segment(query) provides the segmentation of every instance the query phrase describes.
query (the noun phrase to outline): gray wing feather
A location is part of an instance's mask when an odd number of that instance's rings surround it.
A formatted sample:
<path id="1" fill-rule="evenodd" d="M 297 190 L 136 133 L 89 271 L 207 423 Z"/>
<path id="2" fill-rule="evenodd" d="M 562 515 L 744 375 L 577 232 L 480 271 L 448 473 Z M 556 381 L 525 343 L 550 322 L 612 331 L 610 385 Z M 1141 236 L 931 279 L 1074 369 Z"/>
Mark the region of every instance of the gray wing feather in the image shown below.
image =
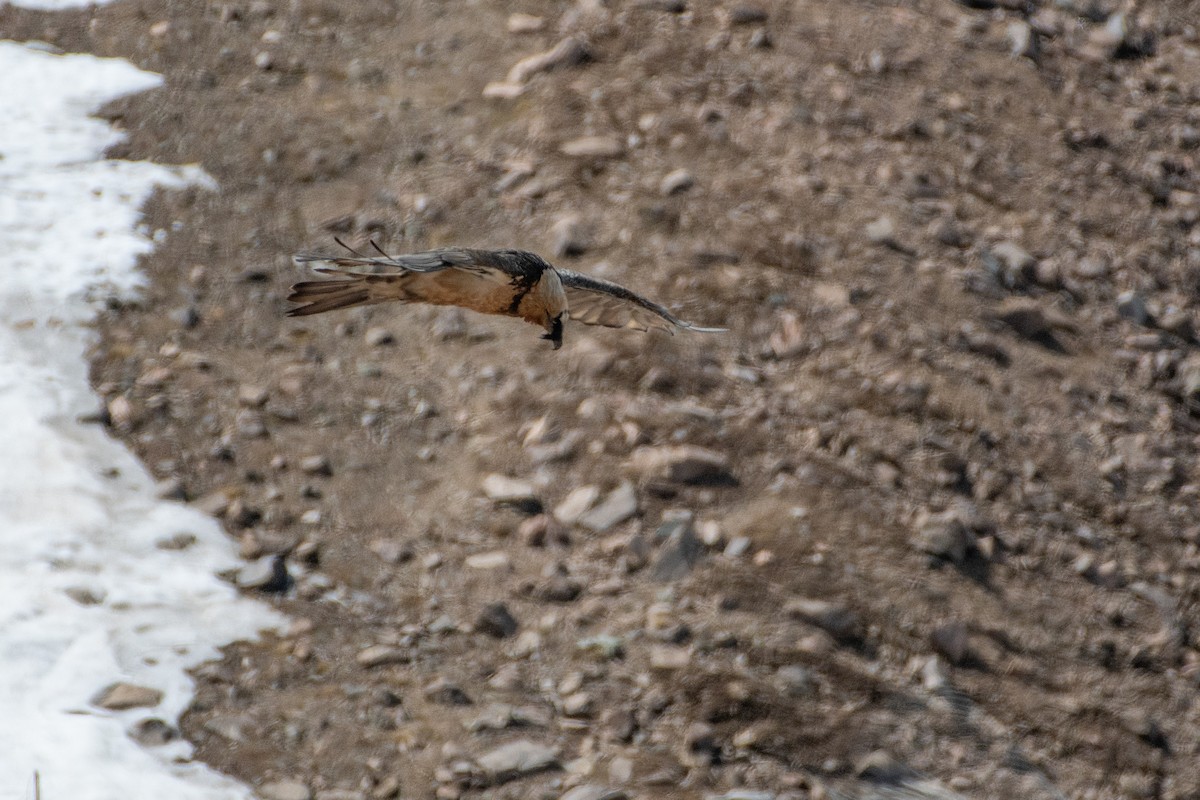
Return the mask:
<path id="1" fill-rule="evenodd" d="M 459 248 L 448 248 L 392 257 L 388 256 L 372 257 L 358 255 L 352 256 L 332 256 L 310 253 L 297 254 L 293 259 L 299 263 L 323 262 L 345 269 L 360 269 L 372 274 L 399 272 L 431 273 L 449 269 L 459 269 L 471 272 L 485 273 L 494 271 L 495 266 L 485 252 Z"/>
<path id="2" fill-rule="evenodd" d="M 660 330 L 673 334 L 676 328 L 705 333 L 723 332 L 727 329 L 700 327 L 679 319 L 662 306 L 639 295 L 617 284 L 564 269 L 556 269 L 566 294 L 570 319 L 584 324 L 618 328 L 629 328 L 642 331 Z"/>

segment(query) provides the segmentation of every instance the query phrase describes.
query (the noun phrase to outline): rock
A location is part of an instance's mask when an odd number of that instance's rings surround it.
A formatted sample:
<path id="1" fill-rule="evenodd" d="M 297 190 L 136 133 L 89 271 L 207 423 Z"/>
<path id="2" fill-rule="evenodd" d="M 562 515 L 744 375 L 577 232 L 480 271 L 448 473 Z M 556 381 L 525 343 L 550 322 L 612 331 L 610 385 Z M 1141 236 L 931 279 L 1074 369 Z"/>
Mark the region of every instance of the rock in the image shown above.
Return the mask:
<path id="1" fill-rule="evenodd" d="M 472 705 L 473 701 L 461 687 L 441 676 L 423 688 L 423 695 L 431 702 L 447 706 L 465 706 Z"/>
<path id="2" fill-rule="evenodd" d="M 975 538 L 964 523 L 959 514 L 953 511 L 936 514 L 924 514 L 919 518 L 913 544 L 918 550 L 960 565 L 964 563 L 968 554 L 975 547 Z"/>
<path id="3" fill-rule="evenodd" d="M 863 780 L 884 784 L 901 784 L 918 777 L 918 773 L 908 766 L 903 764 L 884 751 L 878 750 L 866 755 L 855 764 L 855 775 Z"/>
<path id="4" fill-rule="evenodd" d="M 292 585 L 293 581 L 288 572 L 285 560 L 282 555 L 269 555 L 258 559 L 244 566 L 237 571 L 235 579 L 236 585 L 243 590 L 256 590 L 266 593 L 279 593 L 286 592 Z"/>
<path id="5" fill-rule="evenodd" d="M 598 533 L 605 532 L 635 515 L 638 509 L 638 499 L 633 485 L 628 482 L 623 482 L 611 492 L 601 503 L 580 516 L 578 520 L 578 525 Z"/>
<path id="6" fill-rule="evenodd" d="M 1026 301 L 1015 301 L 1004 304 L 997 314 L 997 319 L 1011 329 L 1021 337 L 1053 350 L 1062 351 L 1063 347 L 1056 338 L 1056 330 L 1061 329 L 1072 332 L 1073 328 L 1065 319 L 1052 317 L 1037 305 Z"/>
<path id="7" fill-rule="evenodd" d="M 503 505 L 511 505 L 529 513 L 541 513 L 541 503 L 537 498 L 532 484 L 526 481 L 494 473 L 486 476 L 483 481 L 482 487 L 485 495 L 495 503 Z"/>
<path id="8" fill-rule="evenodd" d="M 682 745 L 681 760 L 686 765 L 692 767 L 704 767 L 711 766 L 719 756 L 721 750 L 716 730 L 712 725 L 702 722 L 694 722 L 685 730 Z"/>
<path id="9" fill-rule="evenodd" d="M 365 793 L 361 791 L 350 789 L 333 788 L 319 790 L 315 795 L 314 800 L 367 800 Z"/>
<path id="10" fill-rule="evenodd" d="M 400 564 L 405 563 L 413 559 L 415 555 L 413 547 L 410 542 L 402 542 L 391 539 L 375 539 L 369 543 L 369 549 L 384 562 L 391 564 Z"/>
<path id="11" fill-rule="evenodd" d="M 729 14 L 728 18 L 731 25 L 742 25 L 761 24 L 766 22 L 769 18 L 766 10 L 752 6 L 740 6 L 733 7 Z"/>
<path id="12" fill-rule="evenodd" d="M 119 682 L 110 685 L 95 695 L 91 700 L 91 704 L 104 709 L 116 711 L 142 707 L 152 707 L 158 705 L 163 697 L 163 693 L 159 690 L 127 683 Z"/>
<path id="13" fill-rule="evenodd" d="M 367 329 L 363 339 L 368 346 L 376 347 L 389 345 L 395 342 L 395 338 L 392 332 L 382 327 L 376 326 Z"/>
<path id="14" fill-rule="evenodd" d="M 556 575 L 536 587 L 533 591 L 533 598 L 544 601 L 565 603 L 573 601 L 581 594 L 583 587 L 579 581 L 568 576 Z"/>
<path id="15" fill-rule="evenodd" d="M 506 84 L 522 84 L 536 73 L 566 66 L 574 66 L 584 62 L 589 58 L 588 50 L 582 42 L 574 37 L 566 37 L 560 41 L 550 50 L 523 58 L 511 67 L 505 79 Z"/>
<path id="16" fill-rule="evenodd" d="M 494 782 L 502 782 L 558 766 L 557 749 L 522 739 L 501 746 L 479 757 L 476 762 Z"/>
<path id="17" fill-rule="evenodd" d="M 1131 290 L 1122 292 L 1117 299 L 1117 310 L 1120 316 L 1131 321 L 1140 326 L 1148 327 L 1154 324 L 1153 318 L 1149 311 L 1145 299 L 1139 294 Z"/>
<path id="18" fill-rule="evenodd" d="M 572 525 L 594 504 L 601 494 L 599 487 L 592 485 L 585 485 L 572 490 L 562 502 L 554 508 L 553 517 L 564 525 Z"/>
<path id="19" fill-rule="evenodd" d="M 173 741 L 179 737 L 179 731 L 163 720 L 156 718 L 147 718 L 137 722 L 129 732 L 130 737 L 144 747 L 152 747 L 161 746 Z"/>
<path id="20" fill-rule="evenodd" d="M 519 623 L 504 603 L 497 602 L 485 606 L 480 612 L 475 622 L 476 630 L 496 638 L 506 638 L 515 634 L 519 627 Z"/>
<path id="21" fill-rule="evenodd" d="M 627 800 L 628 794 L 622 790 L 609 788 L 590 784 L 581 784 L 561 795 L 560 800 Z"/>
<path id="22" fill-rule="evenodd" d="M 935 651 L 946 658 L 953 665 L 959 666 L 969 663 L 975 658 L 970 648 L 969 633 L 967 626 L 960 622 L 951 622 L 937 627 L 931 632 L 930 641 Z"/>
<path id="23" fill-rule="evenodd" d="M 990 248 L 983 251 L 982 256 L 985 266 L 1002 286 L 1012 289 L 1024 288 L 1034 282 L 1037 261 L 1030 253 L 1014 242 L 1006 240 L 994 245 Z"/>
<path id="24" fill-rule="evenodd" d="M 559 218 L 551 227 L 552 247 L 552 252 L 555 257 L 569 257 L 581 255 L 587 251 L 591 243 L 591 237 L 587 227 L 580 216 L 575 214 L 569 214 Z"/>
<path id="25" fill-rule="evenodd" d="M 562 704 L 562 708 L 563 714 L 569 717 L 586 717 L 591 715 L 593 704 L 593 699 L 587 692 L 579 691 L 571 694 L 563 699 Z"/>
<path id="26" fill-rule="evenodd" d="M 261 386 L 245 384 L 239 387 L 237 400 L 240 405 L 252 408 L 259 408 L 263 406 L 269 398 L 269 393 L 267 389 Z"/>
<path id="27" fill-rule="evenodd" d="M 795 665 L 786 665 L 779 668 L 776 672 L 776 678 L 780 685 L 787 694 L 794 697 L 800 697 L 810 695 L 814 689 L 814 681 L 811 671 L 803 666 Z"/>
<path id="28" fill-rule="evenodd" d="M 1040 49 L 1038 35 L 1029 23 L 1023 20 L 1014 20 L 1007 25 L 1006 35 L 1009 45 L 1009 52 L 1014 58 L 1025 57 L 1037 62 L 1040 56 Z"/>
<path id="29" fill-rule="evenodd" d="M 565 155 L 582 158 L 612 158 L 620 155 L 624 150 L 623 143 L 615 137 L 607 136 L 586 136 L 564 142 L 560 147 L 560 151 Z"/>
<path id="30" fill-rule="evenodd" d="M 390 645 L 378 644 L 366 647 L 356 655 L 355 660 L 361 666 L 368 668 L 386 665 L 411 662 L 412 658 L 410 653 L 405 649 Z"/>
<path id="31" fill-rule="evenodd" d="M 508 32 L 515 34 L 524 34 L 537 32 L 542 30 L 545 25 L 545 18 L 517 12 L 519 13 L 513 13 L 508 17 L 506 25 Z"/>
<path id="32" fill-rule="evenodd" d="M 863 232 L 870 243 L 892 247 L 896 245 L 897 241 L 895 237 L 895 224 L 890 217 L 882 216 L 868 224 Z"/>
<path id="33" fill-rule="evenodd" d="M 484 570 L 509 569 L 511 563 L 508 554 L 503 551 L 492 551 L 483 553 L 473 554 L 465 559 L 464 563 L 468 568 Z"/>
<path id="34" fill-rule="evenodd" d="M 207 720 L 203 725 L 203 730 L 234 743 L 241 743 L 247 741 L 249 732 L 254 730 L 254 723 L 247 715 L 220 715 Z"/>
<path id="35" fill-rule="evenodd" d="M 664 541 L 664 545 L 655 562 L 653 569 L 653 579 L 660 581 L 675 581 L 687 576 L 704 553 L 704 545 L 695 535 L 691 518 L 669 521 L 659 528 L 655 535 L 656 539 Z"/>
<path id="36" fill-rule="evenodd" d="M 302 459 L 299 465 L 302 472 L 312 475 L 329 476 L 333 474 L 331 463 L 327 456 L 321 455 L 312 455 Z"/>
<path id="37" fill-rule="evenodd" d="M 776 795 L 770 792 L 745 789 L 736 789 L 725 793 L 717 795 L 710 794 L 705 796 L 704 800 L 776 800 Z"/>
<path id="38" fill-rule="evenodd" d="M 653 645 L 650 650 L 649 662 L 652 669 L 664 671 L 673 671 L 686 668 L 691 663 L 691 653 L 687 648 L 674 646 L 660 645 Z"/>
<path id="39" fill-rule="evenodd" d="M 627 465 L 634 473 L 646 478 L 691 485 L 736 485 L 736 480 L 730 471 L 727 457 L 715 451 L 691 445 L 640 447 L 634 451 Z"/>
<path id="40" fill-rule="evenodd" d="M 609 762 L 609 779 L 615 783 L 629 783 L 633 777 L 634 765 L 632 759 L 625 756 L 616 756 Z M 633 713 L 625 713 L 620 715 L 623 719 L 619 725 L 620 729 L 615 741 L 627 741 L 632 738 L 636 721 Z M 628 729 L 628 735 L 621 735 L 626 733 Z"/>
<path id="41" fill-rule="evenodd" d="M 285 780 L 268 782 L 257 789 L 257 796 L 263 800 L 311 800 L 312 794 L 308 786 L 303 783 L 296 781 Z"/>
<path id="42" fill-rule="evenodd" d="M 692 187 L 695 182 L 694 176 L 687 170 L 683 168 L 679 168 L 667 174 L 661 181 L 659 187 L 661 193 L 668 196 L 684 192 Z"/>
<path id="43" fill-rule="evenodd" d="M 862 624 L 857 614 L 845 606 L 824 600 L 804 598 L 793 598 L 785 603 L 783 611 L 788 616 L 803 620 L 822 629 L 839 641 L 856 641 L 862 638 Z"/>
<path id="44" fill-rule="evenodd" d="M 746 536 L 738 536 L 730 540 L 722 553 L 727 557 L 732 558 L 739 558 L 747 553 L 750 549 L 752 545 L 752 540 Z"/>

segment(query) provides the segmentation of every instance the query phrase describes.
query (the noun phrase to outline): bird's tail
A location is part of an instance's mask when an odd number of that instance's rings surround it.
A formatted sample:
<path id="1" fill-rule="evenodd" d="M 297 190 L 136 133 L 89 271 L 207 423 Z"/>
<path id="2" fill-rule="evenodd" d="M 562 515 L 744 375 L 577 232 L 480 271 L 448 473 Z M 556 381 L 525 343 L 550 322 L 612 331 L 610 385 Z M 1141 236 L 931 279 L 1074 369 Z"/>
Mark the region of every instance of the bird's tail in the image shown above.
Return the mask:
<path id="1" fill-rule="evenodd" d="M 287 316 L 306 316 L 334 310 L 389 301 L 404 300 L 395 276 L 387 276 L 390 280 L 386 283 L 382 280 L 385 276 L 354 274 L 331 269 L 318 269 L 320 273 L 340 276 L 338 280 L 307 281 L 293 285 L 287 300 L 301 305 L 288 311 Z"/>

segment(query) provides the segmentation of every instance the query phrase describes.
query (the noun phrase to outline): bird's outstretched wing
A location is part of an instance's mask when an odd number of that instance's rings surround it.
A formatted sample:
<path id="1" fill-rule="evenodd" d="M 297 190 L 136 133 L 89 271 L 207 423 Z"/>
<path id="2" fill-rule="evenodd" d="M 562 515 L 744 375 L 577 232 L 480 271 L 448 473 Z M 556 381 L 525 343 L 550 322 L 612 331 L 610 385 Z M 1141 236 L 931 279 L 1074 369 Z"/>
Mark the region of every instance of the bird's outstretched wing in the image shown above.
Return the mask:
<path id="1" fill-rule="evenodd" d="M 450 269 L 460 269 L 472 272 L 484 272 L 494 268 L 486 252 L 460 248 L 447 248 L 436 250 L 390 257 L 381 251 L 379 256 L 367 256 L 351 249 L 351 256 L 332 256 L 310 253 L 301 253 L 294 256 L 294 260 L 299 263 L 321 262 L 331 264 L 342 269 L 360 269 L 370 274 L 393 274 L 400 272 L 430 273 Z"/>
<path id="2" fill-rule="evenodd" d="M 318 262 L 330 264 L 335 268 L 316 269 L 318 273 L 337 276 L 342 279 L 303 282 L 293 285 L 288 301 L 301 304 L 287 312 L 289 316 L 305 316 L 343 308 L 387 302 L 422 302 L 443 305 L 456 305 L 486 313 L 502 313 L 508 300 L 512 277 L 489 252 L 457 247 L 392 257 L 382 253 L 377 258 L 353 251 L 349 256 L 331 256 L 304 253 L 296 255 L 295 260 L 300 263 Z"/>
<path id="3" fill-rule="evenodd" d="M 564 269 L 556 269 L 567 296 L 569 319 L 585 324 L 616 328 L 629 328 L 642 331 L 661 330 L 673 334 L 676 329 L 707 333 L 723 332 L 727 329 L 700 327 L 677 318 L 665 308 L 617 284 Z"/>

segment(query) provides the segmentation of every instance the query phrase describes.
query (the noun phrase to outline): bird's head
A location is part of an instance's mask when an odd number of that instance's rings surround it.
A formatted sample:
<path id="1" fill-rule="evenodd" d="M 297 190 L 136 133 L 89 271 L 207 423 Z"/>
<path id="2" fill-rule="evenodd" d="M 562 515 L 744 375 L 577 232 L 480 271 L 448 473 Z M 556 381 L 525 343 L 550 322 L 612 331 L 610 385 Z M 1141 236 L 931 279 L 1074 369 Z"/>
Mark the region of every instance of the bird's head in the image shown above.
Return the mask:
<path id="1" fill-rule="evenodd" d="M 562 344 L 563 325 L 562 320 L 562 314 L 560 313 L 549 321 L 547 328 L 547 333 L 540 338 L 551 341 L 553 345 L 553 349 L 557 350 L 561 348 Z"/>

